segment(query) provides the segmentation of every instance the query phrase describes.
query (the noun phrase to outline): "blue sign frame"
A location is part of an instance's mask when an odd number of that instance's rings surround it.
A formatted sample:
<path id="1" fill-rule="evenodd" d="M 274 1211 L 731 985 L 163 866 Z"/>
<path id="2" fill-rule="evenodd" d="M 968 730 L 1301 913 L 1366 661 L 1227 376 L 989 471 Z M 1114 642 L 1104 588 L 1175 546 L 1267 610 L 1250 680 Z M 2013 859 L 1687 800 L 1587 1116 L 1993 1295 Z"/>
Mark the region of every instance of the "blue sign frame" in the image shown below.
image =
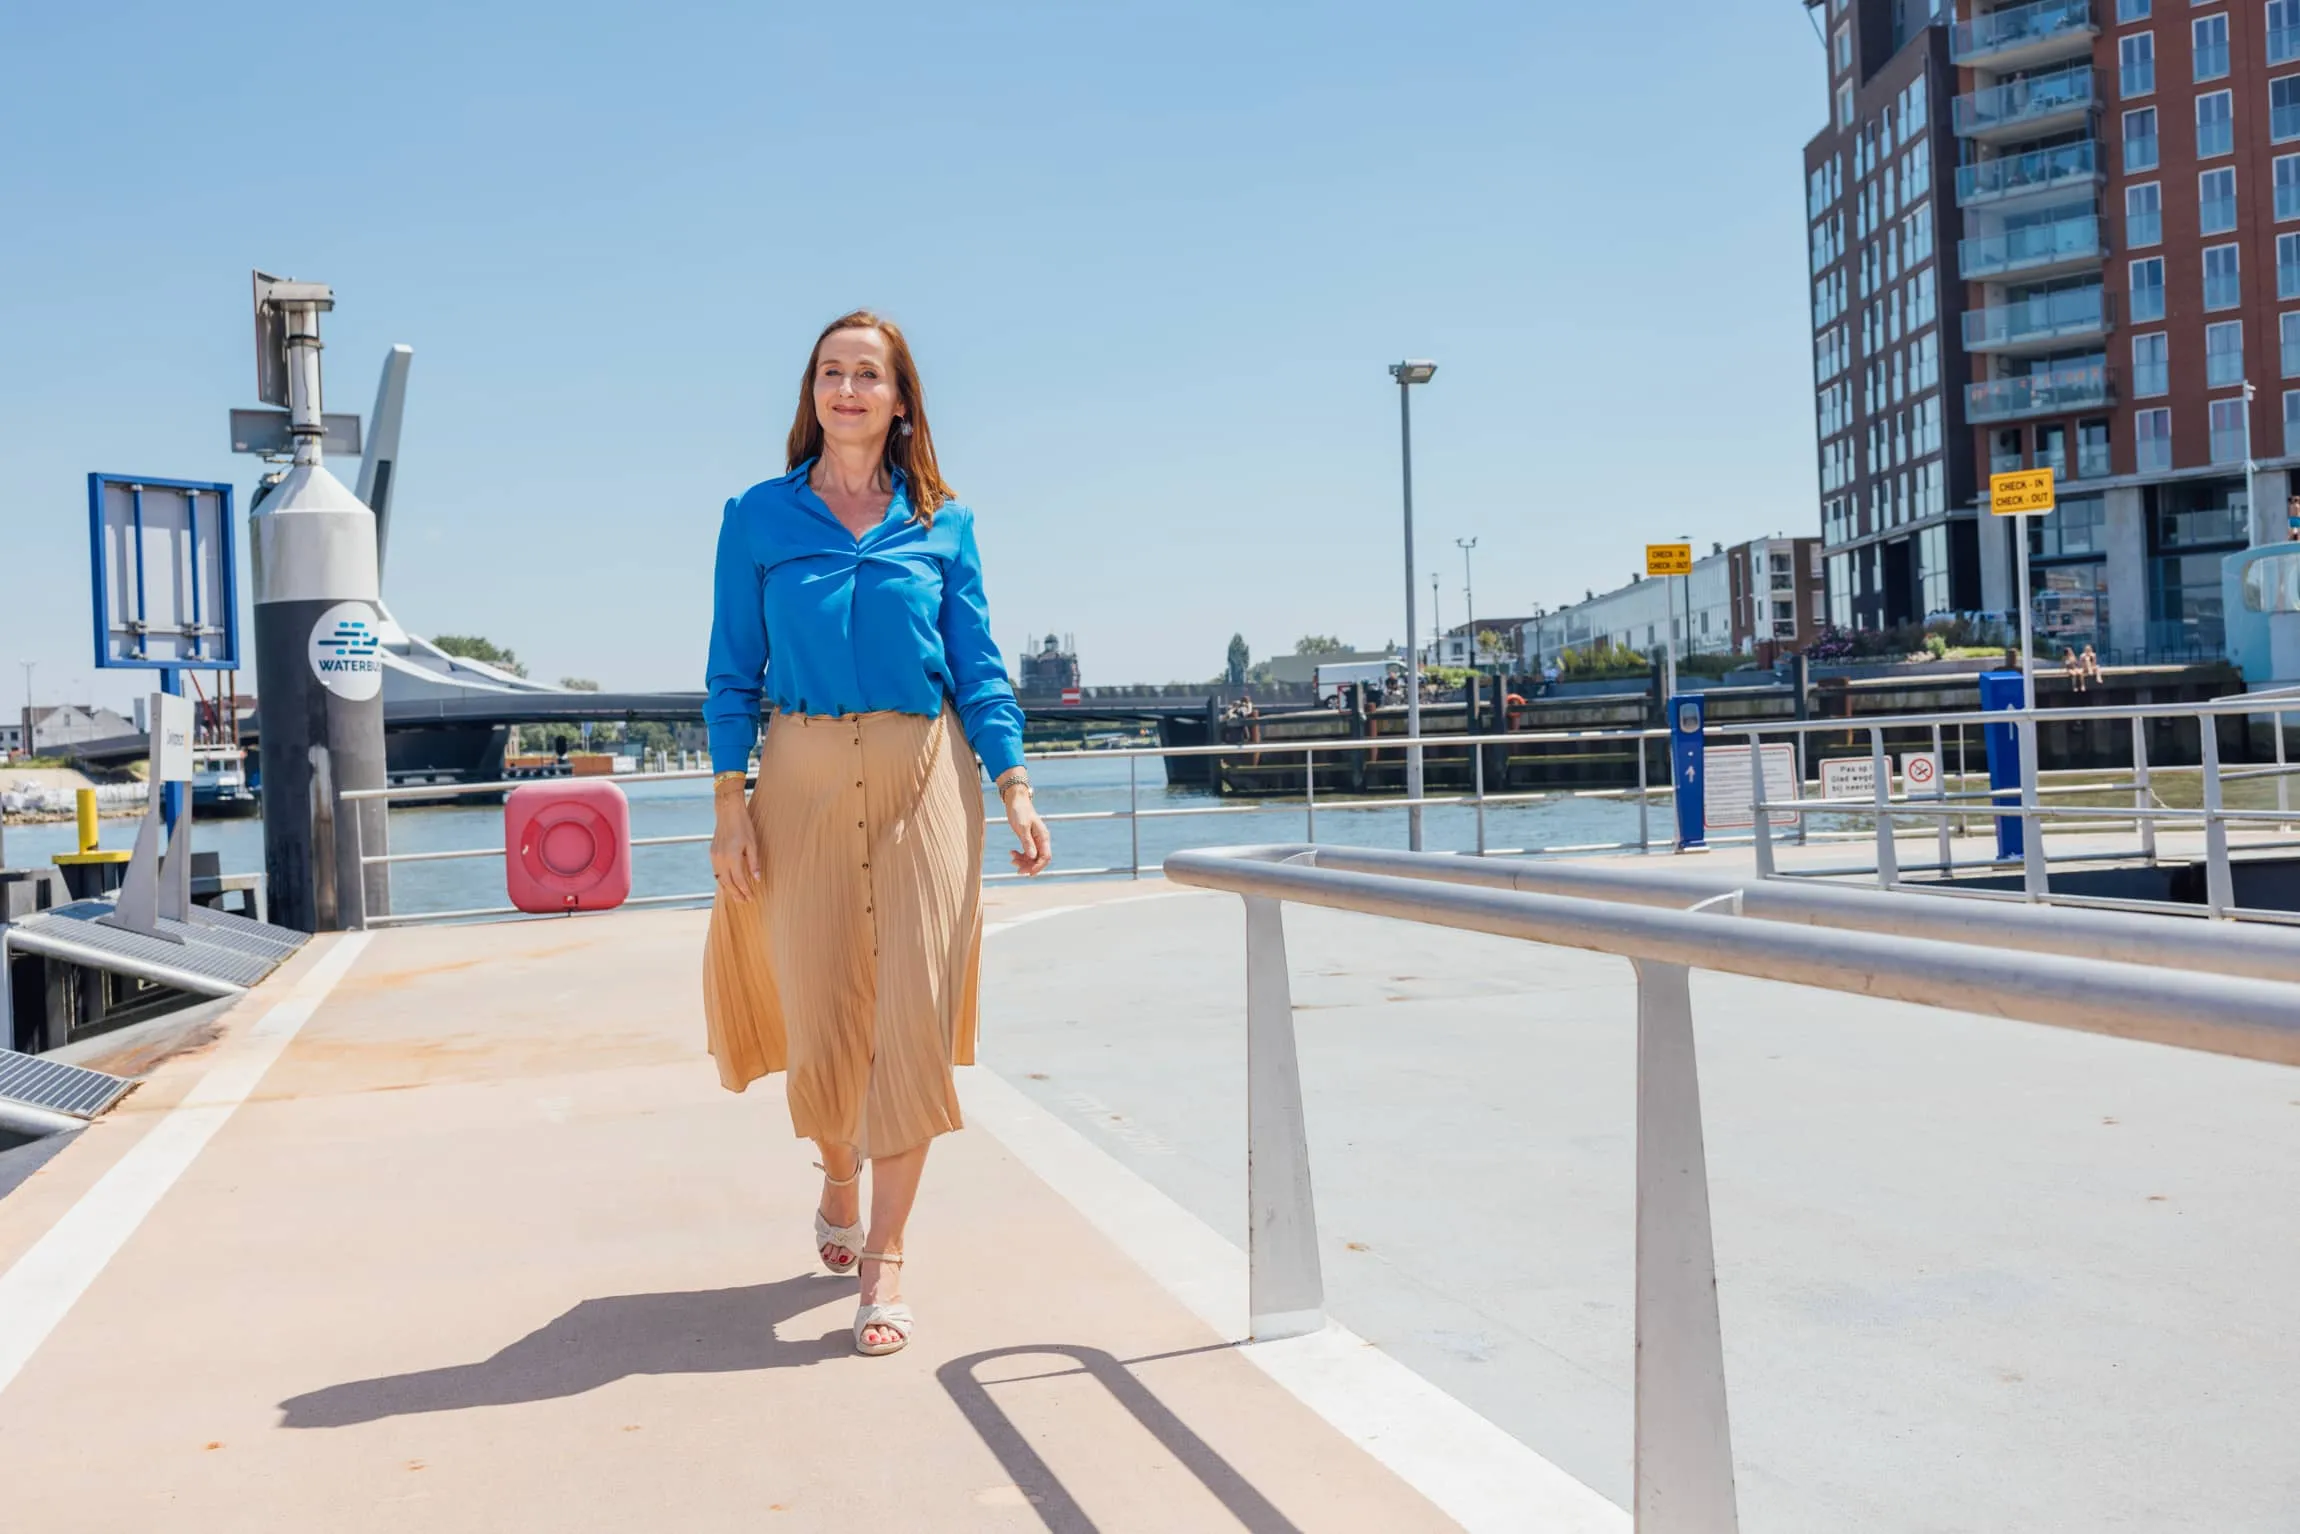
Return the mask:
<path id="1" fill-rule="evenodd" d="M 233 487 L 227 483 L 197 482 L 136 475 L 90 473 L 88 478 L 93 634 L 96 667 L 174 672 L 189 670 L 236 670 L 239 664 L 238 595 Z M 111 654 L 109 641 L 115 617 L 138 624 L 146 620 L 143 604 L 146 573 L 142 567 L 142 497 L 145 489 L 215 495 L 220 506 L 215 567 L 220 573 L 220 590 L 202 593 L 200 517 L 187 517 L 187 587 L 193 624 L 213 623 L 220 633 L 192 635 L 190 655 L 160 659 L 132 659 Z M 104 503 L 107 486 L 125 486 L 130 492 L 134 508 L 137 567 L 131 589 L 136 593 L 133 613 L 112 613 L 105 560 Z"/>

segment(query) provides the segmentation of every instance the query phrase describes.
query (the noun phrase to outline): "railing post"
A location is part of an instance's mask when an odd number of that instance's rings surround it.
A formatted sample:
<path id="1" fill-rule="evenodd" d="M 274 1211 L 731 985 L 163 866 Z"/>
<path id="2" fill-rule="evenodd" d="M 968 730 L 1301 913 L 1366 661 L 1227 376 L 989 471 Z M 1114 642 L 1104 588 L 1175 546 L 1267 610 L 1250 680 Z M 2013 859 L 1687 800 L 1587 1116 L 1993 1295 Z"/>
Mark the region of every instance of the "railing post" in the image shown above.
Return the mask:
<path id="1" fill-rule="evenodd" d="M 2048 892 L 2048 880 L 2043 840 L 2044 820 L 2036 814 L 2039 758 L 2038 722 L 2035 714 L 2024 709 L 2016 728 L 2018 753 L 2020 820 L 2023 830 L 2023 871 L 2024 893 L 2030 901 L 2041 900 Z"/>
<path id="2" fill-rule="evenodd" d="M 1735 1534 L 1737 1514 L 1688 969 L 1681 965 L 1633 960 L 1638 982 L 1634 1517 L 1637 1534 Z"/>
<path id="3" fill-rule="evenodd" d="M 366 930 L 366 898 L 367 865 L 364 844 L 364 818 L 358 805 L 351 809 L 351 825 L 354 849 L 354 864 L 353 875 L 360 895 L 356 922 L 352 930 Z M 388 892 L 391 864 L 383 865 L 382 876 Z M 344 885 L 340 873 L 338 880 L 339 891 Z M 342 807 L 339 800 L 338 815 L 342 813 Z M 388 802 L 384 811 L 388 815 Z"/>
<path id="4" fill-rule="evenodd" d="M 2147 718 L 2136 714 L 2131 719 L 2134 768 L 2134 804 L 2136 809 L 2144 812 L 2154 808 L 2146 740 Z M 2157 857 L 2155 820 L 2144 815 L 2139 820 L 2141 847 L 2141 855 L 2153 866 Z"/>
<path id="5" fill-rule="evenodd" d="M 1938 854 L 1940 870 L 1945 875 L 1951 871 L 1953 859 L 1951 843 L 1951 823 L 1948 814 L 1936 816 Z M 1946 768 L 1941 725 L 1935 723 L 1931 728 L 1932 752 L 1935 764 L 1935 780 L 1938 787 L 1937 797 L 1943 810 L 1948 808 L 1946 784 L 1939 784 L 1939 773 Z"/>
<path id="6" fill-rule="evenodd" d="M 2287 765 L 2282 711 L 2271 714 L 2272 731 L 2274 736 L 2275 763 L 2279 770 L 2277 777 L 2277 806 L 2280 814 L 2290 813 L 2289 780 L 2283 770 Z M 2279 824 L 2279 834 L 2289 831 L 2289 825 Z"/>
<path id="7" fill-rule="evenodd" d="M 1139 879 L 1139 843 L 1138 756 L 1129 755 L 1129 786 L 1130 878 Z"/>
<path id="8" fill-rule="evenodd" d="M 1306 833 L 1305 840 L 1314 845 L 1316 841 L 1315 777 L 1314 748 L 1305 747 Z"/>
<path id="9" fill-rule="evenodd" d="M 1247 975 L 1248 1155 L 1250 1334 L 1257 1342 L 1306 1334 L 1323 1328 L 1323 1294 L 1281 903 L 1265 897 L 1246 896 Z"/>
<path id="10" fill-rule="evenodd" d="M 1486 854 L 1487 840 L 1485 796 L 1485 778 L 1483 770 L 1484 749 L 1482 745 L 1473 745 L 1472 752 L 1476 823 L 1476 852 L 1481 858 Z"/>
<path id="11" fill-rule="evenodd" d="M 2223 805 L 2216 715 L 2202 712 L 2199 716 L 2202 753 L 2202 795 L 2206 859 L 2206 902 L 2209 916 L 2223 918 L 2234 903 L 2226 822 L 2220 816 Z"/>
<path id="12" fill-rule="evenodd" d="M 1749 736 L 1755 870 L 1759 878 L 1768 878 L 1774 875 L 1774 861 L 1762 768 L 1761 735 L 1753 730 Z"/>
<path id="13" fill-rule="evenodd" d="M 1890 797 L 1890 765 L 1884 752 L 1881 727 L 1873 725 L 1869 727 L 1873 775 L 1873 793 L 1876 806 L 1876 822 L 1875 833 L 1878 883 L 1888 889 L 1898 883 L 1897 853 L 1889 811 Z"/>
<path id="14" fill-rule="evenodd" d="M 1646 741 L 1643 731 L 1639 730 L 1636 735 L 1636 745 L 1638 788 L 1639 848 L 1641 854 L 1650 853 L 1649 818 L 1649 770 L 1646 758 Z"/>

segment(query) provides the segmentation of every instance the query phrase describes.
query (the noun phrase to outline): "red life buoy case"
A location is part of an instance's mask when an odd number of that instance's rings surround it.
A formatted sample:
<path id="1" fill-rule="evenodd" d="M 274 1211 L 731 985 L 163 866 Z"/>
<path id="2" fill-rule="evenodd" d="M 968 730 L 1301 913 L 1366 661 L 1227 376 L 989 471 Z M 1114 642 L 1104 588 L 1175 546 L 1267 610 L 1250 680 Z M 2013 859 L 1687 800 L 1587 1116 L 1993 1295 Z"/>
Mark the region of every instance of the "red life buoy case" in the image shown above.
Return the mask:
<path id="1" fill-rule="evenodd" d="M 616 908 L 629 897 L 631 886 L 630 818 L 627 798 L 615 783 L 596 778 L 527 783 L 512 790 L 505 800 L 506 887 L 512 905 L 527 913 L 593 911 Z"/>

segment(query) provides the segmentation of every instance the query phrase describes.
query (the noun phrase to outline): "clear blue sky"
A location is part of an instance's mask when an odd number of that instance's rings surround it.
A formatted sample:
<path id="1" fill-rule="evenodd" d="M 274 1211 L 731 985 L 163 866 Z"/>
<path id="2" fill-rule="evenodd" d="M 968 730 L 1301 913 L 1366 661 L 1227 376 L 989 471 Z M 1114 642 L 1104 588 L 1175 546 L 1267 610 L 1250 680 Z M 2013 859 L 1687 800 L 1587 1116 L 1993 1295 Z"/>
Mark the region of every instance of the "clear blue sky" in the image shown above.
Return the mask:
<path id="1" fill-rule="evenodd" d="M 1646 539 L 1817 531 L 1800 147 L 1824 120 L 1820 49 L 1797 0 L 1693 4 L 881 3 L 864 7 L 413 4 L 273 11 L 186 3 L 25 9 L 0 64 L 0 541 L 0 701 L 21 702 L 20 658 L 39 661 L 37 692 L 123 702 L 139 684 L 90 665 L 83 476 L 93 469 L 252 483 L 256 461 L 226 452 L 226 410 L 253 403 L 249 269 L 331 282 L 339 305 L 325 323 L 330 408 L 366 412 L 387 345 L 416 349 L 386 598 L 418 632 L 480 632 L 516 649 L 535 674 L 637 689 L 699 686 L 714 532 L 726 497 L 774 473 L 814 329 L 855 304 L 898 317 L 920 354 L 945 472 L 978 512 L 999 638 L 1074 631 L 1089 683 L 1211 677 L 1234 629 L 1263 657 L 1314 630 L 1368 646 L 1403 635 L 1396 394 L 1384 364 L 1410 354 L 1442 363 L 1414 403 L 1423 632 L 1433 560 L 1448 623 L 1462 617 L 1459 537 L 1475 536 L 1478 611 L 1516 614 L 1624 580 Z"/>

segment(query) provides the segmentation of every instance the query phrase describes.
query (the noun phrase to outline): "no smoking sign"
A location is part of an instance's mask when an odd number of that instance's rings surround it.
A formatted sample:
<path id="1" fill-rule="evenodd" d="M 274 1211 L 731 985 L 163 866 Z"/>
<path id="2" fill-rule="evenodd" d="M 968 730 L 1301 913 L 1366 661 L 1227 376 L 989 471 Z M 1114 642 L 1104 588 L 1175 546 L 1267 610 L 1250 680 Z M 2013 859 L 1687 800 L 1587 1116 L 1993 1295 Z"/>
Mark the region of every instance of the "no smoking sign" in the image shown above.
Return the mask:
<path id="1" fill-rule="evenodd" d="M 1939 761 L 1937 755 L 1929 753 L 1906 753 L 1902 759 L 1902 770 L 1906 792 L 1913 794 L 1929 794 L 1939 791 Z"/>

